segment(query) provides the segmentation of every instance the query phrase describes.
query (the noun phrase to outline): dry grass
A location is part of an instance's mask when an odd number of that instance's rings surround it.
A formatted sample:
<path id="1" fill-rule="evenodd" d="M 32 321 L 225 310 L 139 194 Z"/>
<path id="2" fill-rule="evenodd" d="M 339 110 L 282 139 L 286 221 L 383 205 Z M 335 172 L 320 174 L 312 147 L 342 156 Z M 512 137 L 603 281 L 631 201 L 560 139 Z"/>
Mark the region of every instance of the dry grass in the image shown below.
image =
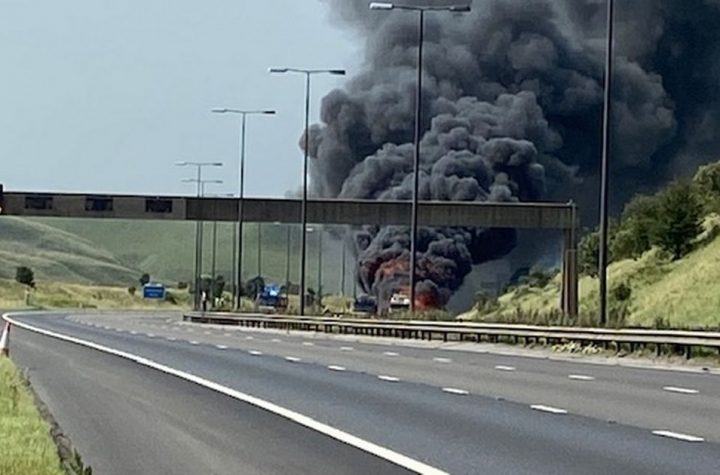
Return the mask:
<path id="1" fill-rule="evenodd" d="M 4 475 L 63 475 L 55 444 L 51 438 L 48 425 L 41 417 L 28 390 L 23 384 L 16 368 L 8 358 L 0 358 L 0 473 Z"/>
<path id="2" fill-rule="evenodd" d="M 86 308 L 109 309 L 176 309 L 189 308 L 191 301 L 191 295 L 185 290 L 169 290 L 177 303 L 148 301 L 143 299 L 139 289 L 133 297 L 126 288 L 102 286 L 94 286 L 56 282 L 38 282 L 36 289 L 30 292 L 29 298 L 26 300 L 27 287 L 11 280 L 0 279 L 0 308 L 12 308 L 16 309 L 29 308 L 51 309 L 56 308 Z"/>

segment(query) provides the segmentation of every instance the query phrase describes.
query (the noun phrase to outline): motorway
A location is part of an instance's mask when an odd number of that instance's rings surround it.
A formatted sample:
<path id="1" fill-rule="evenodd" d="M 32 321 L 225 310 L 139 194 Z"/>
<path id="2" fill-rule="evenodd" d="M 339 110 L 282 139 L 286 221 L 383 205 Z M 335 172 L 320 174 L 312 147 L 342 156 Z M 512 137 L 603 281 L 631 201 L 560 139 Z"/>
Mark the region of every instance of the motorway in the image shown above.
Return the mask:
<path id="1" fill-rule="evenodd" d="M 460 350 L 449 345 L 378 341 L 306 333 L 184 324 L 176 314 L 82 314 L 38 314 L 15 317 L 20 322 L 139 356 L 285 408 L 428 466 L 450 473 L 555 474 L 663 474 L 720 473 L 720 376 L 706 372 L 645 369 Z M 409 473 L 405 469 L 359 449 L 241 401 L 128 360 L 15 327 L 11 355 L 20 366 L 28 368 L 32 383 L 80 452 L 99 473 Z"/>

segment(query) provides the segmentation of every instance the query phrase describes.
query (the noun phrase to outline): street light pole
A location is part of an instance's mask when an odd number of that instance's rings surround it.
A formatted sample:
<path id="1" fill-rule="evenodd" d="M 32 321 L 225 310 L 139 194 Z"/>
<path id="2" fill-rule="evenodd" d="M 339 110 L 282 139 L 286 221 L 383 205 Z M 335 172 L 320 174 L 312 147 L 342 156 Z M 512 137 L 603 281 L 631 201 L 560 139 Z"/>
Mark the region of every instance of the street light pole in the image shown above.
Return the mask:
<path id="1" fill-rule="evenodd" d="M 370 10 L 407 10 L 419 13 L 418 34 L 418 59 L 415 104 L 414 151 L 413 172 L 414 170 L 411 215 L 409 274 L 410 286 L 410 309 L 413 313 L 416 307 L 415 302 L 417 273 L 416 264 L 416 255 L 418 251 L 418 221 L 419 199 L 420 157 L 420 143 L 422 136 L 422 85 L 423 63 L 424 27 L 425 11 L 470 12 L 470 5 L 432 6 L 418 6 L 381 2 L 374 2 L 370 4 Z"/>
<path id="2" fill-rule="evenodd" d="M 194 297 L 194 308 L 199 309 L 199 283 L 202 265 L 202 257 L 201 253 L 203 236 L 203 222 L 200 219 L 196 221 L 194 271 L 193 279 L 195 292 Z M 203 190 L 202 169 L 205 167 L 220 167 L 224 164 L 220 162 L 184 162 L 177 162 L 175 166 L 186 167 L 196 167 L 196 179 L 182 180 L 185 182 L 192 182 L 197 183 L 197 199 L 201 198 Z"/>
<path id="3" fill-rule="evenodd" d="M 276 115 L 276 110 L 247 110 L 228 108 L 216 108 L 211 110 L 212 113 L 223 114 L 239 114 L 242 118 L 241 123 L 239 173 L 238 180 L 239 186 L 238 219 L 237 248 L 238 248 L 237 259 L 237 266 L 235 273 L 237 284 L 233 297 L 236 311 L 241 309 L 241 295 L 243 259 L 243 235 L 244 213 L 244 187 L 246 136 L 247 115 Z M 235 258 L 232 262 L 235 263 Z"/>
<path id="4" fill-rule="evenodd" d="M 340 293 L 344 298 L 345 294 L 346 272 L 346 239 L 343 235 L 342 239 L 342 245 L 341 250 L 342 248 L 341 278 L 341 291 Z"/>
<path id="5" fill-rule="evenodd" d="M 290 265 L 291 243 L 291 233 L 292 227 L 288 223 L 287 227 L 286 244 L 286 263 L 285 274 L 286 294 L 289 295 L 290 277 Z"/>
<path id="6" fill-rule="evenodd" d="M 608 247 L 609 163 L 609 155 L 611 143 L 611 106 L 613 45 L 614 11 L 614 0 L 607 0 L 607 27 L 604 92 L 603 121 L 603 145 L 601 169 L 600 202 L 599 270 L 599 320 L 600 326 L 605 326 L 607 322 L 607 281 Z"/>
<path id="7" fill-rule="evenodd" d="M 323 287 L 322 282 L 322 261 L 323 237 L 323 233 L 324 229 L 322 227 L 318 227 L 318 294 L 318 306 L 320 311 L 322 311 L 322 291 Z"/>
<path id="8" fill-rule="evenodd" d="M 305 75 L 306 80 L 305 89 L 305 121 L 304 144 L 303 175 L 303 184 L 301 212 L 301 236 L 300 265 L 300 315 L 304 315 L 305 311 L 306 267 L 307 229 L 307 206 L 308 184 L 308 164 L 309 142 L 310 97 L 311 87 L 311 76 L 315 74 L 345 75 L 345 71 L 340 69 L 326 69 L 318 70 L 291 68 L 271 68 L 268 72 L 281 74 L 290 73 L 296 73 Z"/>

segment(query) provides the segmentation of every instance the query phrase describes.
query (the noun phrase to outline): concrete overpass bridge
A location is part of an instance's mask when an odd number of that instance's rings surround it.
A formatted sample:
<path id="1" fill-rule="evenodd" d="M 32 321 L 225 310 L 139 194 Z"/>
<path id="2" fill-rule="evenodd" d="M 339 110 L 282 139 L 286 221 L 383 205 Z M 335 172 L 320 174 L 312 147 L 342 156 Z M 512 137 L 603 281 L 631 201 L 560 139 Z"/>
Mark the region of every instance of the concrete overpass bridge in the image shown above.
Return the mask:
<path id="1" fill-rule="evenodd" d="M 239 198 L 136 195 L 109 195 L 74 193 L 32 192 L 0 192 L 2 214 L 16 216 L 109 219 L 180 220 L 198 221 L 235 222 L 239 216 Z M 507 203 L 424 201 L 419 204 L 419 225 L 424 226 L 459 226 L 472 227 L 559 230 L 563 237 L 563 281 L 560 309 L 571 315 L 576 315 L 578 306 L 577 276 L 577 207 L 572 203 Z M 411 202 L 406 201 L 346 200 L 340 199 L 309 199 L 307 205 L 307 219 L 308 223 L 346 225 L 410 225 Z M 245 222 L 300 223 L 301 199 L 245 198 L 243 202 L 243 216 Z"/>

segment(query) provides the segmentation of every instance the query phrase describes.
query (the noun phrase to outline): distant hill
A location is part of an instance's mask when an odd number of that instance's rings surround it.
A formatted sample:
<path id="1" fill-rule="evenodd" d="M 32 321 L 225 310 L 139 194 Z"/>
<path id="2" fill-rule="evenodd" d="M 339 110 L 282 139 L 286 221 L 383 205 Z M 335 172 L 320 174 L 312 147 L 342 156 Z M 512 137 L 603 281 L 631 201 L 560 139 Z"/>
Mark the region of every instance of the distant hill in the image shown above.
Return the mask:
<path id="1" fill-rule="evenodd" d="M 76 235 L 39 222 L 12 217 L 3 217 L 0 221 L 0 278 L 14 278 L 17 266 L 28 266 L 33 269 L 37 280 L 56 280 L 86 284 L 128 284 L 137 280 L 138 270 L 117 258 L 113 253 L 94 242 L 82 238 Z"/>
<path id="2" fill-rule="evenodd" d="M 16 265 L 30 265 L 39 277 L 73 282 L 129 285 L 136 282 L 141 273 L 148 272 L 156 280 L 170 284 L 193 279 L 195 224 L 191 222 L 73 219 L 69 218 L 39 218 L 25 219 L 5 217 L 0 222 L 0 244 L 3 252 L 0 256 L 0 277 L 14 275 Z M 267 281 L 285 282 L 288 227 L 266 223 L 262 228 L 262 272 Z M 333 239 L 326 232 L 323 242 L 323 283 L 325 292 L 339 292 L 341 278 L 341 242 Z M 230 282 L 233 233 L 231 224 L 217 224 L 216 273 L 224 275 Z M 257 225 L 248 223 L 245 227 L 244 280 L 258 275 Z M 309 233 L 308 240 L 307 280 L 309 287 L 317 288 L 317 234 Z M 299 281 L 299 226 L 293 226 L 291 230 L 290 277 L 293 282 Z M 207 274 L 211 272 L 212 223 L 205 223 L 203 272 Z M 347 259 L 346 288 L 351 293 L 354 265 L 349 255 Z M 47 259 L 50 251 L 54 260 Z"/>

